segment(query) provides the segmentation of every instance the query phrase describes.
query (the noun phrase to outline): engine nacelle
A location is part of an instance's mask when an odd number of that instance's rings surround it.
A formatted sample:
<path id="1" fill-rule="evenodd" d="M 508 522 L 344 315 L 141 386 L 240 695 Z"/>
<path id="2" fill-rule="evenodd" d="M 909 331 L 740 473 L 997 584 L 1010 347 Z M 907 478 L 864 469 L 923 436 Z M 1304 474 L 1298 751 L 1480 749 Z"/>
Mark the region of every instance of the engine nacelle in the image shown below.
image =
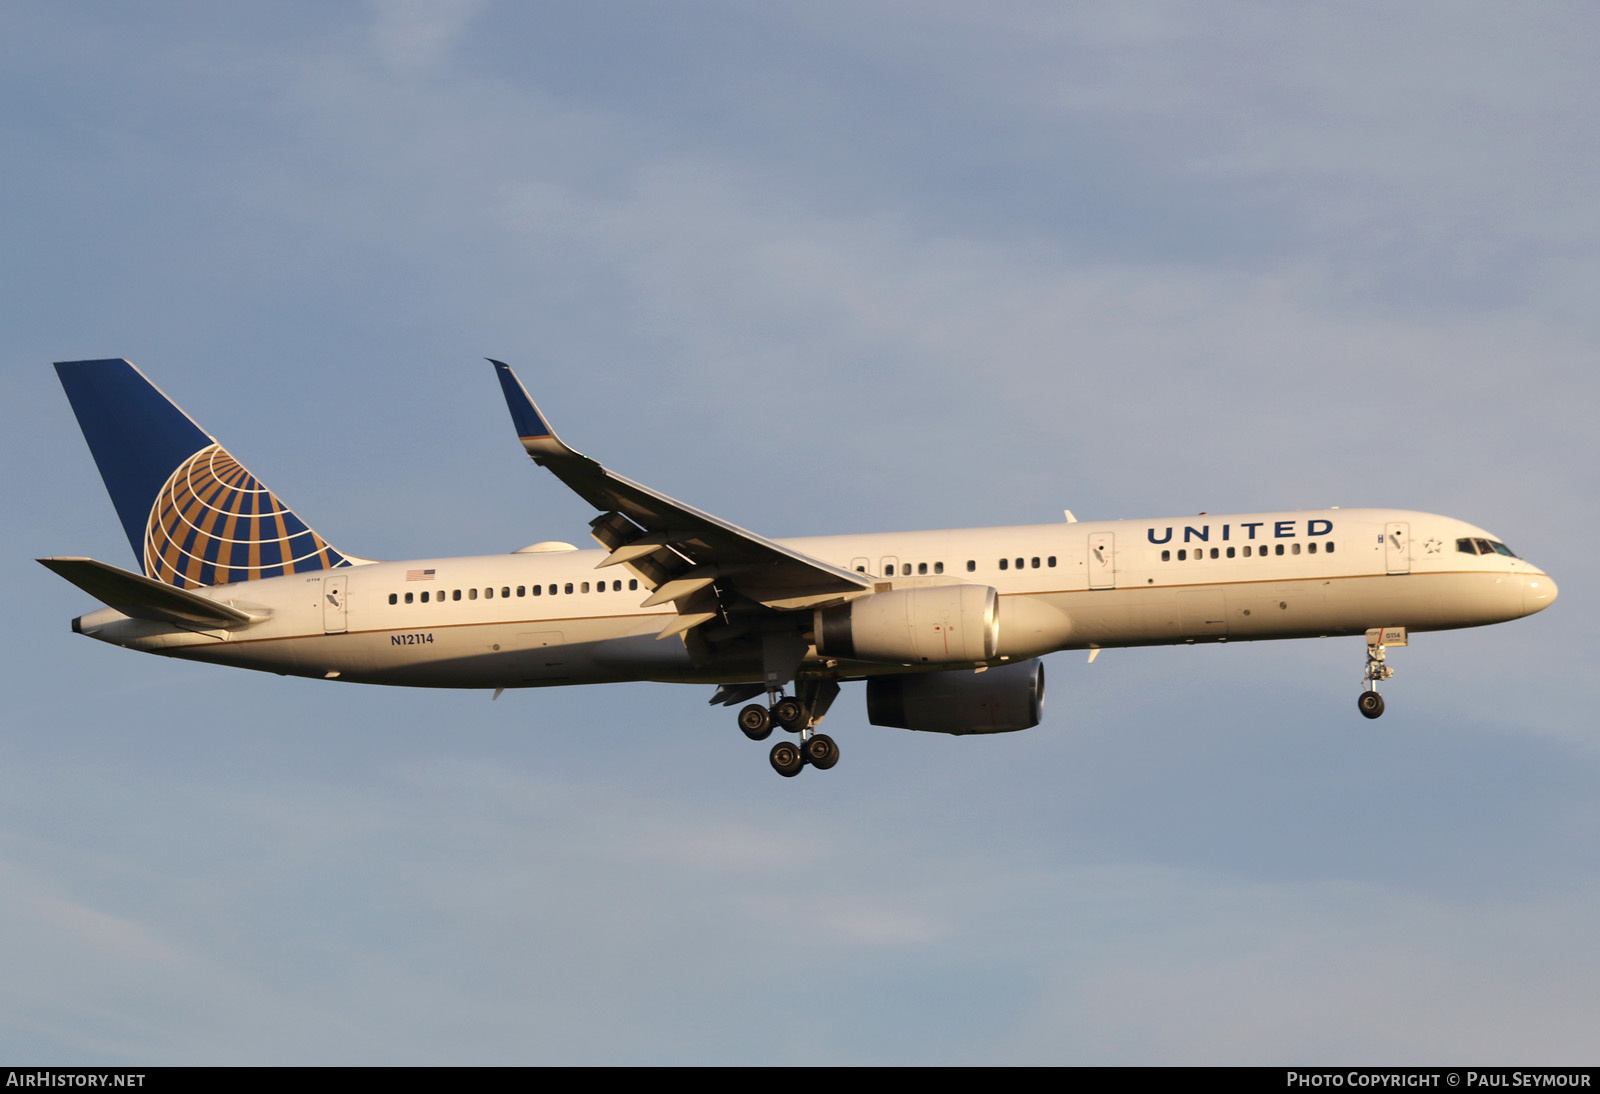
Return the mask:
<path id="1" fill-rule="evenodd" d="M 1043 664 L 1037 658 L 980 671 L 952 670 L 915 675 L 872 677 L 867 686 L 868 719 L 875 725 L 958 735 L 1007 732 L 1031 728 L 1040 723 L 1044 696 Z"/>
<path id="2" fill-rule="evenodd" d="M 814 633 L 817 652 L 824 657 L 899 663 L 953 663 L 989 661 L 997 655 L 999 640 L 999 597 L 994 587 L 974 585 L 951 585 L 880 592 L 814 612 Z"/>

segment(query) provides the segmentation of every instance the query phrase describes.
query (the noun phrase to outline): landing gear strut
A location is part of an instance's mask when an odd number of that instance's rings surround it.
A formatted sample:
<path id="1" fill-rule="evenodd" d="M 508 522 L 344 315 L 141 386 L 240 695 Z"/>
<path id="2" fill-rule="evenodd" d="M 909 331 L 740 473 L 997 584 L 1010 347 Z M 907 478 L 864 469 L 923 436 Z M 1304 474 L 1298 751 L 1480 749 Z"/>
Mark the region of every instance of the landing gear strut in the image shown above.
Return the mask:
<path id="1" fill-rule="evenodd" d="M 831 680 L 796 681 L 797 696 L 784 696 L 769 691 L 770 706 L 751 703 L 740 710 L 738 720 L 741 731 L 752 740 L 763 740 L 770 736 L 774 725 L 800 736 L 797 742 L 779 741 L 770 751 L 769 760 L 774 770 L 785 777 L 795 777 L 806 764 L 821 770 L 831 769 L 838 761 L 840 751 L 833 739 L 814 730 L 839 692 L 838 682 Z"/>
<path id="2" fill-rule="evenodd" d="M 1379 682 L 1392 678 L 1394 670 L 1386 664 L 1387 645 L 1403 646 L 1407 644 L 1405 628 L 1370 628 L 1366 633 L 1367 641 L 1366 668 L 1363 677 L 1366 688 L 1358 699 L 1358 708 L 1363 716 L 1369 719 L 1376 719 L 1384 713 L 1385 703 L 1378 689 Z"/>

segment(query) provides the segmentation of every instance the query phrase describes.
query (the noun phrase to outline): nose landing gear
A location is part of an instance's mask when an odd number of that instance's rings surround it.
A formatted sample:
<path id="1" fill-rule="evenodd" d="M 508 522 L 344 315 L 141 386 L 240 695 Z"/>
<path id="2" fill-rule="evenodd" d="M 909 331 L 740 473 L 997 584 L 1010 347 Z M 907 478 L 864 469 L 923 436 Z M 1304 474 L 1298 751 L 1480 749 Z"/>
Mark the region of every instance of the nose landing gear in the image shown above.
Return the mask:
<path id="1" fill-rule="evenodd" d="M 1392 678 L 1394 670 L 1386 664 L 1386 651 L 1388 646 L 1407 646 L 1406 630 L 1402 627 L 1381 627 L 1369 629 L 1366 633 L 1367 647 L 1366 666 L 1363 678 L 1366 688 L 1358 699 L 1358 708 L 1363 716 L 1369 719 L 1376 719 L 1384 713 L 1385 703 L 1378 689 L 1379 682 Z"/>

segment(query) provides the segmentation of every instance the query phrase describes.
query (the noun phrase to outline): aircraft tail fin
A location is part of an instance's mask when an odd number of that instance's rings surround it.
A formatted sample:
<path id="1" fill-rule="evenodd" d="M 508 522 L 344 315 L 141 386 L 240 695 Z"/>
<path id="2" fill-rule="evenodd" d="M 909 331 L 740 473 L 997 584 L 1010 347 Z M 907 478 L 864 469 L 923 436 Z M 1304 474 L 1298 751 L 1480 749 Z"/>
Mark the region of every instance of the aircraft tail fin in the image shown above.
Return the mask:
<path id="1" fill-rule="evenodd" d="M 126 359 L 57 362 L 55 367 L 144 575 L 182 589 L 347 566 L 353 560 L 331 547 Z"/>

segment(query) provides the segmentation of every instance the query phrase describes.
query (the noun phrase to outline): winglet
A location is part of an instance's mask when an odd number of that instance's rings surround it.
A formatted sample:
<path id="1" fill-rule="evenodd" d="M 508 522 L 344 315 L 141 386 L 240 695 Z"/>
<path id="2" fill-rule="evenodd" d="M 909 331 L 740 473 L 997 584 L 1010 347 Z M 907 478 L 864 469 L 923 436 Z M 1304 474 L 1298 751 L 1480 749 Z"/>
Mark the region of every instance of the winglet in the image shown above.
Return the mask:
<path id="1" fill-rule="evenodd" d="M 535 460 L 550 456 L 573 456 L 578 454 L 562 442 L 549 425 L 521 382 L 510 367 L 504 363 L 493 359 L 487 359 L 495 368 L 514 426 L 525 449 Z"/>

